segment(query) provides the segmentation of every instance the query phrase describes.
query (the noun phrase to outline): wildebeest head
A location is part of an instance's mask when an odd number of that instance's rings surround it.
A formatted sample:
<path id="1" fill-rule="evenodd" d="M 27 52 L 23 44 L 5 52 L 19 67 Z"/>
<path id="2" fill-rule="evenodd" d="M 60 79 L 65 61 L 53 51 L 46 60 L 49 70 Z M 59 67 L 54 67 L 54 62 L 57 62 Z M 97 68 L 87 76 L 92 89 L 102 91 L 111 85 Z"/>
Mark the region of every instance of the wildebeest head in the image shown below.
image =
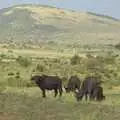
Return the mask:
<path id="1" fill-rule="evenodd" d="M 67 93 L 71 92 L 70 91 L 74 92 L 75 90 L 80 88 L 80 83 L 81 85 L 79 78 L 76 76 L 71 76 L 69 80 L 68 79 L 68 83 L 66 87 L 64 87 Z"/>
<path id="2" fill-rule="evenodd" d="M 68 93 L 75 90 L 73 90 L 73 85 L 69 84 L 66 86 L 64 86 L 66 93 Z"/>
<path id="3" fill-rule="evenodd" d="M 37 75 L 31 76 L 31 81 L 33 81 L 37 83 L 41 81 L 42 80 L 43 80 L 48 76 L 46 75 L 42 74 L 44 75 Z"/>
<path id="4" fill-rule="evenodd" d="M 66 86 L 64 86 L 64 88 L 66 92 L 66 93 L 70 92 L 69 88 Z"/>
<path id="5" fill-rule="evenodd" d="M 38 82 L 40 78 L 40 75 L 33 75 L 35 76 L 31 76 L 31 81 L 33 81 Z"/>
<path id="6" fill-rule="evenodd" d="M 82 91 L 74 91 L 74 96 L 77 101 L 81 101 L 83 96 L 82 95 Z"/>

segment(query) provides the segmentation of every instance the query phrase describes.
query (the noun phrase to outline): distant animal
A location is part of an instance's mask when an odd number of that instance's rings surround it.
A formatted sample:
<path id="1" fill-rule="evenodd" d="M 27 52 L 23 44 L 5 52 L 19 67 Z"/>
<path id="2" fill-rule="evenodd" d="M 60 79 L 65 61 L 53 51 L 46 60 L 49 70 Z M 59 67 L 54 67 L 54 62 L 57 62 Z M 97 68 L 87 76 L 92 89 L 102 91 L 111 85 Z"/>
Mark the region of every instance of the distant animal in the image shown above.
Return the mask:
<path id="1" fill-rule="evenodd" d="M 100 86 L 98 86 L 94 89 L 93 94 L 93 99 L 97 99 L 95 100 L 100 101 L 105 100 L 105 96 L 103 94 L 103 88 Z"/>
<path id="2" fill-rule="evenodd" d="M 81 83 L 79 78 L 76 76 L 71 76 L 69 80 L 68 79 L 68 83 L 66 87 L 65 88 L 65 89 L 67 93 L 71 91 L 75 91 L 77 89 L 79 91 Z"/>
<path id="3" fill-rule="evenodd" d="M 79 92 L 75 92 L 75 96 L 77 100 L 77 101 L 82 100 L 83 96 L 85 96 L 86 101 L 88 99 L 88 95 L 89 95 L 89 99 L 91 100 L 95 100 L 94 99 L 93 93 L 95 89 L 96 88 L 100 85 L 102 81 L 98 81 L 93 77 L 87 77 L 83 82 L 81 86 L 81 88 Z"/>
<path id="4" fill-rule="evenodd" d="M 55 97 L 56 97 L 58 93 L 58 89 L 59 90 L 60 98 L 62 95 L 62 91 L 63 93 L 62 86 L 62 81 L 58 76 L 54 76 L 40 75 L 42 76 L 38 75 L 35 75 L 31 77 L 31 80 L 35 82 L 42 91 L 42 95 L 45 99 L 46 95 L 46 90 L 54 90 L 55 94 L 54 98 Z"/>

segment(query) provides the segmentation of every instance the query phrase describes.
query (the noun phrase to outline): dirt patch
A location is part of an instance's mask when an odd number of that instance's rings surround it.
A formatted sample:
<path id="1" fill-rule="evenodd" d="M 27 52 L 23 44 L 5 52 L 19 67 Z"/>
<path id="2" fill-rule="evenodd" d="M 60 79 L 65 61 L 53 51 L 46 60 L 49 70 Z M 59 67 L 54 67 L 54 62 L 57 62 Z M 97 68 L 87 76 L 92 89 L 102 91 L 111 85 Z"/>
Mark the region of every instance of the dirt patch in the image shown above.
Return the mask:
<path id="1" fill-rule="evenodd" d="M 112 89 L 119 90 L 120 90 L 120 86 L 116 86 L 112 87 Z"/>
<path id="2" fill-rule="evenodd" d="M 14 113 L 6 113 L 0 112 L 0 120 L 21 120 L 19 115 L 18 115 Z"/>

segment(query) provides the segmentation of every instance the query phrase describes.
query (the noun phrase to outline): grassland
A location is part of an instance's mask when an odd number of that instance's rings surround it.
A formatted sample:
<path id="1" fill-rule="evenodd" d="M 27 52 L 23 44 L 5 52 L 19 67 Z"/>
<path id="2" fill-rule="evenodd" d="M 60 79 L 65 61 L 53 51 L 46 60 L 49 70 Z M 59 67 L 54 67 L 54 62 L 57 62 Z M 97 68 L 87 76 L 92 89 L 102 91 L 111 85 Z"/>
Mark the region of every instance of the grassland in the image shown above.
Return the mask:
<path id="1" fill-rule="evenodd" d="M 109 54 L 107 52 L 105 56 L 98 56 L 104 59 L 99 59 L 87 53 L 82 54 L 78 58 L 73 56 L 75 54 L 66 53 L 62 53 L 58 54 L 57 52 L 53 51 L 49 51 L 45 50 L 45 51 L 37 49 L 38 50 L 26 49 L 22 50 L 16 49 L 5 49 L 1 48 L 0 51 L 1 52 L 0 57 L 0 88 L 0 120 L 46 120 L 74 120 L 72 119 L 79 120 L 119 120 L 120 114 L 119 115 L 120 107 L 120 93 L 119 95 L 120 90 L 119 85 L 120 85 L 119 78 L 119 56 L 115 57 L 115 53 Z M 58 75 L 61 77 L 65 77 L 69 78 L 72 75 L 78 75 L 82 81 L 86 75 L 93 74 L 101 76 L 104 83 L 103 85 L 104 89 L 104 93 L 106 97 L 106 100 L 101 102 L 87 102 L 85 101 L 77 102 L 74 97 L 74 94 L 66 94 L 64 91 L 62 98 L 54 98 L 52 92 L 47 92 L 47 98 L 45 99 L 42 98 L 40 89 L 33 84 L 30 80 L 31 73 L 38 73 L 40 74 L 45 73 L 51 75 Z M 67 80 L 64 80 L 63 83 L 66 84 Z M 8 73 L 13 73 L 13 75 L 8 75 Z M 74 57 L 75 61 L 72 61 Z M 98 66 L 96 71 L 96 65 Z M 98 59 L 100 60 L 97 64 Z"/>
<path id="2" fill-rule="evenodd" d="M 19 6 L 15 6 L 8 8 L 0 10 L 0 43 L 5 44 L 5 42 L 8 46 L 6 47 L 13 48 L 44 48 L 44 50 L 46 50 L 67 51 L 67 52 L 72 50 L 75 48 L 79 53 L 83 48 L 88 49 L 101 50 L 112 49 L 114 45 L 118 44 L 120 38 L 119 34 L 120 30 L 120 21 L 114 18 L 108 16 L 95 14 L 96 13 L 84 12 L 79 12 L 70 10 L 66 10 L 58 8 L 48 6 L 36 5 L 17 5 Z"/>
<path id="3" fill-rule="evenodd" d="M 53 98 L 53 94 L 51 93 L 52 94 L 47 93 L 47 98 L 45 99 L 42 98 L 41 95 L 39 88 L 29 88 L 25 89 L 11 88 L 6 88 L 6 90 L 1 94 L 0 95 L 0 119 L 3 120 L 17 120 L 15 119 L 22 120 L 62 120 L 60 119 L 67 120 L 74 120 L 72 119 L 79 120 L 119 120 L 120 114 L 120 103 L 119 101 L 120 97 L 118 89 L 116 95 L 113 90 L 113 92 L 111 90 L 106 92 L 105 95 L 107 96 L 106 100 L 100 103 L 94 102 L 87 102 L 83 101 L 78 103 L 71 94 L 64 94 L 62 98 L 61 99 L 57 98 Z"/>
<path id="4" fill-rule="evenodd" d="M 0 120 L 119 120 L 120 118 L 120 61 L 119 50 L 120 46 L 119 43 L 120 37 L 119 33 L 120 29 L 120 20 L 108 16 L 87 12 L 78 12 L 70 10 L 65 10 L 58 8 L 48 6 L 36 5 L 19 5 L 8 8 L 0 10 Z M 52 92 L 47 92 L 47 98 L 45 99 L 42 98 L 40 89 L 33 83 L 30 80 L 30 76 L 33 74 L 44 74 L 42 73 L 50 75 L 57 75 L 61 77 L 61 78 L 65 77 L 66 79 L 62 79 L 64 86 L 67 82 L 68 78 L 72 75 L 76 75 L 82 80 L 88 75 L 95 75 L 99 79 L 104 80 L 103 87 L 106 100 L 99 102 L 88 102 L 84 101 L 78 102 L 75 99 L 73 94 L 66 94 L 64 91 L 62 98 L 54 98 Z M 116 43 L 117 47 L 115 48 Z"/>

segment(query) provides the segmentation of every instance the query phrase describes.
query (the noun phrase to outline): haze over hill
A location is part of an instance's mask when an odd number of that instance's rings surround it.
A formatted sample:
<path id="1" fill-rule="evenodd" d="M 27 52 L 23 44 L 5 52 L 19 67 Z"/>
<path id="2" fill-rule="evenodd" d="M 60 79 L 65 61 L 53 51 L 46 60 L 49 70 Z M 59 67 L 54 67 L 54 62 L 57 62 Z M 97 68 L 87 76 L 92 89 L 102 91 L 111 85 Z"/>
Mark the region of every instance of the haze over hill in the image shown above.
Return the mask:
<path id="1" fill-rule="evenodd" d="M 7 8 L 0 10 L 0 42 L 3 43 L 14 43 L 18 44 L 23 43 L 35 44 L 37 45 L 44 42 L 45 43 L 49 43 L 53 44 L 53 43 L 61 45 L 71 45 L 75 44 L 76 46 L 79 45 L 106 45 L 115 44 L 119 42 L 120 38 L 120 20 L 111 17 L 88 12 L 78 12 L 70 10 L 66 10 L 58 8 L 42 5 L 34 5 L 28 4 L 30 5 L 19 5 Z"/>

